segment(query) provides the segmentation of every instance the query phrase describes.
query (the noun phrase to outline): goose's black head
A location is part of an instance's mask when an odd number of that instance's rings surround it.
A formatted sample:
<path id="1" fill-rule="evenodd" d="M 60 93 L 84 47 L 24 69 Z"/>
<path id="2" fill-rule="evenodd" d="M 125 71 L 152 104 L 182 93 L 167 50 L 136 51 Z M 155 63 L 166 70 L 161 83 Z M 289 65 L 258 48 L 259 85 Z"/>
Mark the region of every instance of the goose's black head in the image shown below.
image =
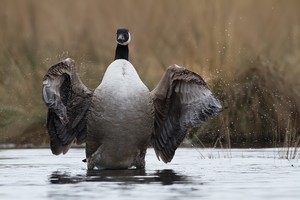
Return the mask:
<path id="1" fill-rule="evenodd" d="M 129 51 L 128 46 L 128 45 L 131 39 L 131 36 L 127 28 L 121 28 L 117 30 L 116 36 L 117 46 L 115 54 L 115 60 L 119 59 L 123 59 L 128 60 Z"/>
<path id="2" fill-rule="evenodd" d="M 116 40 L 118 44 L 123 45 L 128 45 L 131 39 L 131 36 L 129 31 L 127 31 L 129 30 L 125 28 L 121 28 L 117 30 L 116 36 Z"/>

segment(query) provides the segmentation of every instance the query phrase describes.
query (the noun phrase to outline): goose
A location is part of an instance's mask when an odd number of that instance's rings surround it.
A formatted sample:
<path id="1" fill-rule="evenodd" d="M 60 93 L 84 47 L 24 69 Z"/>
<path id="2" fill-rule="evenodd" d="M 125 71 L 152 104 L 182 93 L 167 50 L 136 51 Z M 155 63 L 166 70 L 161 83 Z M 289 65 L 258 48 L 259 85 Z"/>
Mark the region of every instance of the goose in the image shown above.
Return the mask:
<path id="1" fill-rule="evenodd" d="M 82 83 L 76 70 L 75 61 L 70 58 L 65 59 L 58 63 L 51 66 L 43 78 L 42 94 L 43 100 L 48 108 L 47 121 L 47 128 L 50 139 L 51 152 L 55 155 L 66 154 L 73 143 L 81 144 L 85 143 L 87 169 L 127 169 L 131 168 L 140 169 L 145 169 L 145 157 L 147 149 L 150 145 L 154 148 L 157 158 L 165 163 L 171 162 L 177 149 L 183 141 L 191 128 L 198 127 L 211 117 L 216 115 L 222 108 L 219 100 L 215 97 L 202 77 L 196 73 L 175 64 L 167 68 L 157 86 L 151 92 L 144 84 L 132 64 L 128 60 L 129 52 L 128 45 L 131 40 L 130 32 L 125 28 L 119 28 L 116 34 L 116 40 L 117 44 L 114 61 L 108 66 L 100 84 L 95 90 L 90 90 Z"/>

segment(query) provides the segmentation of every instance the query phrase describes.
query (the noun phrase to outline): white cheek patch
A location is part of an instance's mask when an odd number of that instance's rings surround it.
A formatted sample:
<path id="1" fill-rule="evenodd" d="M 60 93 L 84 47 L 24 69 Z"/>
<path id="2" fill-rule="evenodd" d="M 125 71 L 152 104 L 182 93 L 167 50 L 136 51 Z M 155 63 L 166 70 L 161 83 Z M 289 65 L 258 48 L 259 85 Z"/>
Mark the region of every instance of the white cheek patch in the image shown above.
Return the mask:
<path id="1" fill-rule="evenodd" d="M 127 41 L 123 43 L 120 43 L 117 41 L 118 44 L 123 45 L 128 45 L 130 43 L 131 39 L 131 35 L 128 31 L 128 36 L 129 36 Z"/>
<path id="2" fill-rule="evenodd" d="M 131 35 L 128 31 L 128 36 L 129 36 L 128 40 L 124 43 L 122 44 L 124 45 L 128 45 L 130 43 L 131 39 Z"/>

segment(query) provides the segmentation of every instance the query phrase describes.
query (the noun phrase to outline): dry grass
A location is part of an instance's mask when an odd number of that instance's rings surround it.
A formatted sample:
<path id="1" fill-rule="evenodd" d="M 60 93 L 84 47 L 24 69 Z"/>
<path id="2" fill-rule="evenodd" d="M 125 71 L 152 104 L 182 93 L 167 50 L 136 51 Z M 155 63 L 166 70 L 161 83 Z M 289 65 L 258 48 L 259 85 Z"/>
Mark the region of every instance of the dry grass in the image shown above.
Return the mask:
<path id="1" fill-rule="evenodd" d="M 299 112 L 300 106 L 298 102 L 300 87 L 300 35 L 299 12 L 300 2 L 296 0 L 281 1 L 277 0 L 231 0 L 227 1 L 209 0 L 180 0 L 175 2 L 171 0 L 160 1 L 156 0 L 103 1 L 89 0 L 49 1 L 27 0 L 22 1 L 10 0 L 0 0 L 0 112 L 0 142 L 29 142 L 31 137 L 33 142 L 47 142 L 44 128 L 46 109 L 41 100 L 41 79 L 50 65 L 65 57 L 69 56 L 75 59 L 84 83 L 92 89 L 97 86 L 107 65 L 112 61 L 115 47 L 114 34 L 118 27 L 127 26 L 134 37 L 130 47 L 130 60 L 151 90 L 157 83 L 166 67 L 174 63 L 185 66 L 201 74 L 228 108 L 217 118 L 206 124 L 195 135 L 204 141 L 213 144 L 217 141 L 231 141 L 227 146 L 241 145 L 247 143 L 253 145 L 262 143 L 272 145 L 282 144 L 288 127 L 299 137 Z M 23 140 L 17 140 L 22 135 Z"/>
<path id="2" fill-rule="evenodd" d="M 293 84 L 297 81 L 287 79 L 275 64 L 264 62 L 259 58 L 246 68 L 238 73 L 234 80 L 229 83 L 230 87 L 224 88 L 221 82 L 217 87 L 225 101 L 227 107 L 219 118 L 211 121 L 203 126 L 199 131 L 202 133 L 203 140 L 212 144 L 216 141 L 220 140 L 228 146 L 242 147 L 252 145 L 252 147 L 259 146 L 259 147 L 266 146 L 298 146 L 297 137 L 299 137 L 300 109 L 299 94 L 296 90 L 297 86 Z"/>

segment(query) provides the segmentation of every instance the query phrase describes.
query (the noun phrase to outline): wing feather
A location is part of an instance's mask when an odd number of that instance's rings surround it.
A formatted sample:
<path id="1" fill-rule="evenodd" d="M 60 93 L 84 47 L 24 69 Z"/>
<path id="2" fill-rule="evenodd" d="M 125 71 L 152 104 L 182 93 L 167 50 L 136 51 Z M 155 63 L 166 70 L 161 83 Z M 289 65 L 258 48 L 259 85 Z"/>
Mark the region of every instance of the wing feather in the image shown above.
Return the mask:
<path id="1" fill-rule="evenodd" d="M 168 69 L 157 86 L 152 92 L 155 110 L 155 121 L 154 132 L 151 139 L 151 142 L 155 150 L 157 157 L 162 159 L 166 163 L 171 161 L 175 153 L 175 151 L 184 139 L 187 133 L 191 128 L 199 126 L 209 118 L 209 117 L 214 115 L 220 111 L 222 107 L 217 99 L 215 98 L 205 82 L 199 75 L 186 69 L 173 64 Z"/>
<path id="2" fill-rule="evenodd" d="M 74 61 L 69 58 L 50 67 L 43 80 L 43 87 L 42 92 L 43 100 L 48 108 L 47 127 L 50 138 L 50 144 L 53 154 L 58 155 L 62 153 L 66 154 L 72 144 L 75 140 L 78 144 L 84 143 L 87 135 L 86 128 L 86 117 L 90 104 L 92 93 L 81 81 L 77 73 Z"/>

